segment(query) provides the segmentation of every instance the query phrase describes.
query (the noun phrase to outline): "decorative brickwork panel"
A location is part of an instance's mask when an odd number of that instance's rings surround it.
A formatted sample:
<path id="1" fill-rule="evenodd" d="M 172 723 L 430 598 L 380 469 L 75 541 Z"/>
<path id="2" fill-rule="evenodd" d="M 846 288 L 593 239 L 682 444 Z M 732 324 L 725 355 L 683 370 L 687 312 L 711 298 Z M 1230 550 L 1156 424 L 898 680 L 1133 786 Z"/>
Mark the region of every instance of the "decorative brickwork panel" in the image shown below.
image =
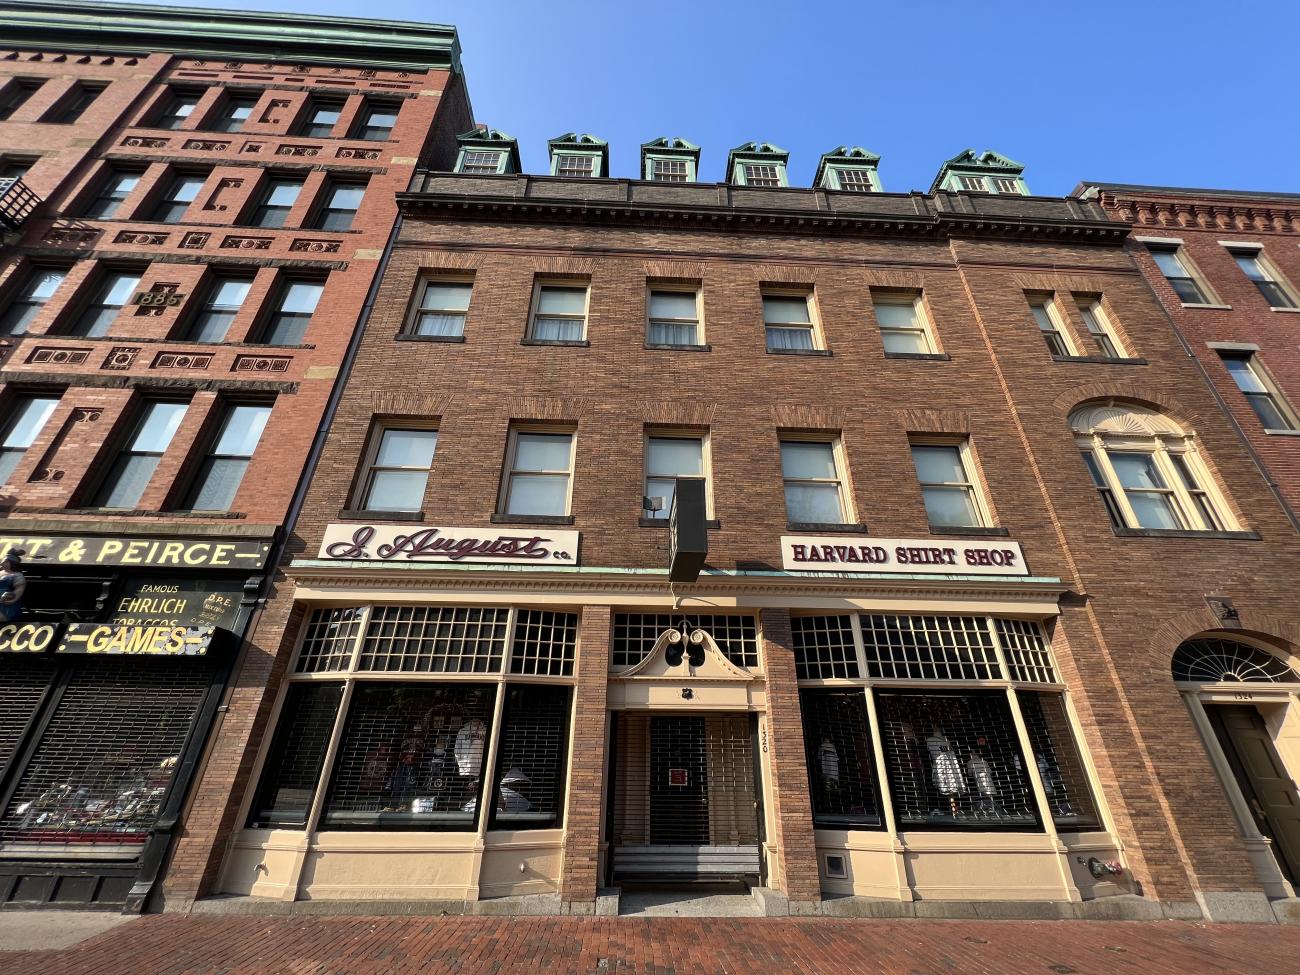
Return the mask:
<path id="1" fill-rule="evenodd" d="M 232 143 L 225 141 L 190 140 L 185 143 L 184 148 L 188 150 L 223 152 L 227 150 Z"/>
<path id="2" fill-rule="evenodd" d="M 337 253 L 341 247 L 341 242 L 337 241 L 310 239 L 295 239 L 290 246 L 290 251 L 295 252 L 330 253 Z"/>
<path id="3" fill-rule="evenodd" d="M 320 147 L 316 146 L 298 145 L 292 145 L 286 144 L 278 147 L 275 154 L 280 156 L 313 157 L 319 155 L 320 151 Z"/>
<path id="4" fill-rule="evenodd" d="M 165 233 L 151 233 L 128 231 L 121 231 L 114 237 L 114 243 L 128 244 L 144 246 L 163 246 L 170 235 Z"/>
<path id="5" fill-rule="evenodd" d="M 162 149 L 168 146 L 169 140 L 165 138 L 159 138 L 132 136 L 122 140 L 121 145 L 130 148 L 157 149 Z"/>
<path id="6" fill-rule="evenodd" d="M 289 366 L 292 361 L 292 357 L 242 355 L 235 358 L 232 367 L 232 372 L 284 373 L 288 371 Z"/>
<path id="7" fill-rule="evenodd" d="M 220 247 L 226 249 L 261 250 L 269 249 L 274 239 L 267 237 L 251 237 L 228 235 L 221 240 Z"/>
<path id="8" fill-rule="evenodd" d="M 206 369 L 212 364 L 213 354 L 190 354 L 170 352 L 164 352 L 156 355 L 150 368 L 165 368 L 202 370 Z"/>
<path id="9" fill-rule="evenodd" d="M 88 348 L 71 348 L 38 346 L 31 350 L 26 358 L 26 362 L 31 363 L 53 365 L 75 365 L 84 363 L 92 350 Z"/>
<path id="10" fill-rule="evenodd" d="M 142 350 L 140 347 L 113 347 L 102 363 L 101 368 L 107 370 L 129 370 Z"/>
<path id="11" fill-rule="evenodd" d="M 189 232 L 184 235 L 179 245 L 183 249 L 201 249 L 207 244 L 211 236 L 209 233 L 199 232 Z"/>

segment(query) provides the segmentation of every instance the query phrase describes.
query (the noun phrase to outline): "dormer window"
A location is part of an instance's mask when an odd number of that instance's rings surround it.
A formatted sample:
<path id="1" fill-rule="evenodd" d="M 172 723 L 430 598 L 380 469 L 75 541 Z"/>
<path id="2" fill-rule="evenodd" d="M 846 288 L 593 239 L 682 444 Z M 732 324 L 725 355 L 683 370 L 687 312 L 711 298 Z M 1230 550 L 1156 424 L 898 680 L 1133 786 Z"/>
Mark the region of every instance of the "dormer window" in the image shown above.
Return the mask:
<path id="1" fill-rule="evenodd" d="M 855 192 L 873 192 L 874 188 L 868 171 L 859 169 L 837 169 L 835 174 L 841 190 Z"/>
<path id="2" fill-rule="evenodd" d="M 550 160 L 550 175 L 562 178 L 602 178 L 608 176 L 608 148 L 606 142 L 590 134 L 569 132 L 548 141 Z"/>
<path id="3" fill-rule="evenodd" d="M 840 146 L 822 155 L 814 181 L 815 186 L 825 189 L 861 193 L 881 192 L 881 188 L 876 170 L 879 156 L 859 146 Z"/>
<path id="4" fill-rule="evenodd" d="M 966 176 L 964 175 L 959 177 L 962 190 L 978 192 L 986 192 L 986 187 L 984 177 L 980 176 Z"/>
<path id="5" fill-rule="evenodd" d="M 730 151 L 727 164 L 728 181 L 733 185 L 761 188 L 778 188 L 788 186 L 787 170 L 788 152 L 770 143 L 749 142 Z"/>
<path id="6" fill-rule="evenodd" d="M 776 165 L 760 164 L 746 164 L 743 168 L 745 184 L 749 186 L 777 187 L 781 185 L 779 169 Z"/>
<path id="7" fill-rule="evenodd" d="M 1018 178 L 1004 177 L 992 177 L 994 192 L 1002 194 L 1012 194 L 1019 195 L 1021 191 Z"/>
<path id="8" fill-rule="evenodd" d="M 1029 191 L 1023 179 L 1024 165 L 992 151 L 978 152 L 969 148 L 957 156 L 944 162 L 930 189 L 932 193 L 939 190 L 986 193 L 998 195 L 1028 195 Z"/>
<path id="9" fill-rule="evenodd" d="M 595 157 L 586 155 L 557 155 L 555 162 L 555 175 L 563 177 L 571 177 L 582 178 L 595 176 Z"/>
<path id="10" fill-rule="evenodd" d="M 459 171 L 464 174 L 487 175 L 494 175 L 499 173 L 503 153 L 492 151 L 466 150 L 463 155 Z"/>
<path id="11" fill-rule="evenodd" d="M 691 183 L 696 182 L 700 150 L 698 146 L 682 138 L 664 136 L 643 144 L 641 148 L 641 175 L 644 180 L 662 182 Z"/>
<path id="12" fill-rule="evenodd" d="M 677 182 L 689 182 L 689 162 L 684 159 L 652 159 L 651 164 L 651 171 L 650 178 L 654 181 Z"/>
<path id="13" fill-rule="evenodd" d="M 488 175 L 511 174 L 520 172 L 520 161 L 516 139 L 503 132 L 483 126 L 456 136 L 459 150 L 454 172 L 471 175 Z"/>

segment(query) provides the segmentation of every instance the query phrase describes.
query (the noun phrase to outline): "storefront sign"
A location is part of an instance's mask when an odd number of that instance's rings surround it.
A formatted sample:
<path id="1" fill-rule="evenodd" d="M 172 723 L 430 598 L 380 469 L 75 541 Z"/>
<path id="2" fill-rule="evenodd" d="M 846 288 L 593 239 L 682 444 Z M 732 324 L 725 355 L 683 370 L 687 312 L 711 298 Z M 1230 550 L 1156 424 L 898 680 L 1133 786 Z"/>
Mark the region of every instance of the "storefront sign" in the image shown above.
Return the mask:
<path id="1" fill-rule="evenodd" d="M 521 530 L 506 532 L 467 528 L 429 527 L 413 529 L 408 526 L 333 524 L 327 527 L 319 552 L 319 558 L 346 560 L 372 560 L 390 562 L 559 563 L 576 564 L 580 533 L 575 531 Z"/>
<path id="2" fill-rule="evenodd" d="M 206 653 L 216 630 L 211 626 L 138 626 L 118 624 L 70 623 L 55 653 L 120 655 L 199 656 Z"/>
<path id="3" fill-rule="evenodd" d="M 26 561 L 52 564 L 150 567 L 259 569 L 264 566 L 271 547 L 268 541 L 242 540 L 189 539 L 118 536 L 0 536 L 0 552 L 15 549 L 24 549 Z"/>
<path id="4" fill-rule="evenodd" d="M 48 649 L 55 637 L 58 624 L 14 623 L 0 626 L 0 652 L 27 652 L 38 653 Z"/>
<path id="5" fill-rule="evenodd" d="M 109 622 L 138 626 L 211 626 L 231 629 L 235 625 L 242 593 L 236 587 L 211 580 L 192 580 L 130 579 L 115 601 Z"/>
<path id="6" fill-rule="evenodd" d="M 783 567 L 788 570 L 840 572 L 875 572 L 911 574 L 958 575 L 1028 575 L 1020 545 L 1014 542 L 985 540 L 970 542 L 931 538 L 921 539 L 893 539 L 852 536 L 781 536 Z"/>

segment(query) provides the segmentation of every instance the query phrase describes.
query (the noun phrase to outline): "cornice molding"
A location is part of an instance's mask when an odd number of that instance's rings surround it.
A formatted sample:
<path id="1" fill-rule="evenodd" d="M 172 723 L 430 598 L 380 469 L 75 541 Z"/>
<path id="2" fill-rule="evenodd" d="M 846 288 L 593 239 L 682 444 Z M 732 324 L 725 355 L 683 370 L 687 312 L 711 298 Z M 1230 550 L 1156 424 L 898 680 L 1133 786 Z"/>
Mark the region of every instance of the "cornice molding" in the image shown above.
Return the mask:
<path id="1" fill-rule="evenodd" d="M 1175 229 L 1201 229 L 1221 231 L 1300 233 L 1300 200 L 1296 204 L 1213 200 L 1178 199 L 1165 196 L 1102 190 L 1097 199 L 1103 208 L 1115 214 L 1117 218 L 1139 227 L 1153 227 Z"/>

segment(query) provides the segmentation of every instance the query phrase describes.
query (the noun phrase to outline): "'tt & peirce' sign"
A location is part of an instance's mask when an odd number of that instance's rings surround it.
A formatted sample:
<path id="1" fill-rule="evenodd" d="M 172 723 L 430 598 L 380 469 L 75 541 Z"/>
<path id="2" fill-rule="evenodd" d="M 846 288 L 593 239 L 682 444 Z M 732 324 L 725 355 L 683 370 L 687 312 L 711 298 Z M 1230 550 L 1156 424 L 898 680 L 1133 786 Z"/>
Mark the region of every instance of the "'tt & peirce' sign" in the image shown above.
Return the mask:
<path id="1" fill-rule="evenodd" d="M 376 561 L 395 563 L 407 562 L 576 564 L 580 532 L 567 530 L 560 531 L 519 529 L 508 532 L 467 528 L 439 527 L 411 528 L 407 526 L 381 525 L 332 524 L 327 527 L 318 555 L 322 559 Z"/>
<path id="2" fill-rule="evenodd" d="M 1029 575 L 1020 545 L 1014 542 L 999 540 L 962 541 L 938 538 L 914 539 L 894 539 L 853 536 L 781 536 L 783 566 L 786 570 L 945 575 Z"/>

